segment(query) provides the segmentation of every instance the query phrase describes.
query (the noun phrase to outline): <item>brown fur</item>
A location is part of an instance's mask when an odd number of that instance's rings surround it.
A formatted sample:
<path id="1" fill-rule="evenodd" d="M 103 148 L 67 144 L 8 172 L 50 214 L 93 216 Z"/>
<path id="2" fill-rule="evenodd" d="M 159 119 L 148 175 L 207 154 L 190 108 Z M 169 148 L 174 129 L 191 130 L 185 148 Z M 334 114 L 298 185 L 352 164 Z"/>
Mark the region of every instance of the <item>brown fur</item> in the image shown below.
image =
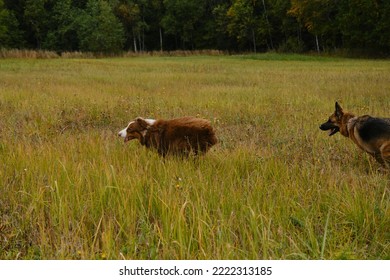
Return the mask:
<path id="1" fill-rule="evenodd" d="M 126 142 L 134 139 L 138 139 L 141 144 L 144 145 L 144 141 L 143 130 L 144 132 L 147 128 L 148 124 L 141 118 L 137 118 L 132 122 L 130 123 L 126 130 L 127 135 L 126 136 L 124 140 Z"/>
<path id="2" fill-rule="evenodd" d="M 184 117 L 167 120 L 160 119 L 155 121 L 151 126 L 142 118 L 137 118 L 135 122 L 131 124 L 132 128 L 127 133 L 131 139 L 137 138 L 140 143 L 148 148 L 155 149 L 160 155 L 164 156 L 168 154 L 185 155 L 189 155 L 192 151 L 195 155 L 206 153 L 210 147 L 216 144 L 217 142 L 214 131 L 208 120 L 191 117 Z"/>
<path id="3" fill-rule="evenodd" d="M 321 130 L 330 130 L 330 137 L 339 131 L 344 136 L 349 138 L 360 148 L 372 156 L 381 164 L 386 167 L 390 167 L 390 119 L 386 118 L 375 118 L 367 115 L 356 117 L 353 113 L 344 112 L 340 105 L 336 101 L 335 108 L 335 112 L 330 116 L 328 121 L 319 126 Z"/>

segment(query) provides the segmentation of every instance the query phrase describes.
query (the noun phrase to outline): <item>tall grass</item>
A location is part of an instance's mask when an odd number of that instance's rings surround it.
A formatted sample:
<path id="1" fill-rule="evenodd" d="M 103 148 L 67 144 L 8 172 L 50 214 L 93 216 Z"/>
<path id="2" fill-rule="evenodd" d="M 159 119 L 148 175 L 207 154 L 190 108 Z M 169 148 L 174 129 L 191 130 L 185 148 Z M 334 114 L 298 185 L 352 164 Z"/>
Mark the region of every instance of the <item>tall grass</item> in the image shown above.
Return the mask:
<path id="1" fill-rule="evenodd" d="M 0 48 L 0 59 L 13 59 L 17 58 L 22 59 L 28 59 L 35 58 L 42 59 L 65 58 L 77 59 L 86 58 L 90 59 L 95 58 L 105 58 L 114 57 L 118 58 L 120 57 L 124 58 L 133 57 L 166 56 L 182 57 L 193 56 L 220 56 L 226 54 L 224 51 L 216 50 L 187 50 L 165 51 L 147 51 L 135 52 L 131 51 L 116 53 L 96 53 L 88 52 L 72 51 L 60 52 L 44 50 L 13 49 Z"/>
<path id="2" fill-rule="evenodd" d="M 347 139 L 337 134 L 330 138 L 317 127 L 332 113 L 335 99 L 346 108 L 358 114 L 389 115 L 390 65 L 387 61 L 336 59 L 260 55 L 256 56 L 138 57 L 110 59 L 57 59 L 53 60 L 13 59 L 0 59 L 0 258 L 5 259 L 368 259 L 390 259 L 390 213 L 389 174 L 377 170 L 379 166 Z M 116 135 L 133 117 L 169 118 L 192 115 L 211 119 L 220 142 L 206 156 L 184 160 L 170 157 L 165 160 L 135 143 L 124 144 Z"/>

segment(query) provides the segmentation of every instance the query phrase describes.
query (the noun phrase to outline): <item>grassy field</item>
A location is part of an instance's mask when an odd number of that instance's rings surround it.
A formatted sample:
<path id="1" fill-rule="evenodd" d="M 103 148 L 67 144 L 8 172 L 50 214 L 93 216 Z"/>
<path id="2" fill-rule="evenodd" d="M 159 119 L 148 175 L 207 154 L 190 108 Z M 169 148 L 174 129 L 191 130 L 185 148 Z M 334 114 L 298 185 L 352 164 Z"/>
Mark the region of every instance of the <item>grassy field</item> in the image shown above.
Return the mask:
<path id="1" fill-rule="evenodd" d="M 254 56 L 143 57 L 100 59 L 0 59 L 0 259 L 390 259 L 390 174 L 378 171 L 379 165 L 361 151 L 349 140 L 338 134 L 330 138 L 318 128 L 333 111 L 336 99 L 346 109 L 355 113 L 390 117 L 390 62 L 382 60 L 358 60 L 304 56 L 266 54 Z M 189 115 L 210 119 L 220 141 L 207 155 L 196 159 L 159 158 L 155 152 L 146 150 L 134 141 L 125 145 L 116 133 L 137 116 L 152 118 L 168 118 Z"/>

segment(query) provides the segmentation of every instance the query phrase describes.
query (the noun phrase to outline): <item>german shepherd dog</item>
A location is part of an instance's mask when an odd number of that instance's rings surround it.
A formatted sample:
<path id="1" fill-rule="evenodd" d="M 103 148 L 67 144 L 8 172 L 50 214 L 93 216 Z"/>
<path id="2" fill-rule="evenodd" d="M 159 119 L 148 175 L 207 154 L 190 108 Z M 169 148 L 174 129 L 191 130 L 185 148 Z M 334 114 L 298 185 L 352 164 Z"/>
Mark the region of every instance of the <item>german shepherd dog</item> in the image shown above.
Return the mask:
<path id="1" fill-rule="evenodd" d="M 378 118 L 367 115 L 361 116 L 356 116 L 352 113 L 344 112 L 340 105 L 336 101 L 335 106 L 335 111 L 329 118 L 327 122 L 323 123 L 319 128 L 324 131 L 329 131 L 329 137 L 339 132 L 344 136 L 349 138 L 360 148 L 372 156 L 385 168 L 390 168 L 390 118 Z"/>

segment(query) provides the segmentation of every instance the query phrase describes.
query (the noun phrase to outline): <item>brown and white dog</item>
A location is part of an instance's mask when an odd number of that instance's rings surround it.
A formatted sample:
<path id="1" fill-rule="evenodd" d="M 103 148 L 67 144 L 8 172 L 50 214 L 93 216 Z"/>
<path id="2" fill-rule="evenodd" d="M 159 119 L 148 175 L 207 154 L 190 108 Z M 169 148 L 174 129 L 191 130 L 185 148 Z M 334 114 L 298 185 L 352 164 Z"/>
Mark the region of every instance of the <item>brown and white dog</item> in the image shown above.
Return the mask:
<path id="1" fill-rule="evenodd" d="M 167 154 L 184 155 L 189 155 L 192 151 L 195 155 L 207 153 L 208 149 L 217 143 L 214 131 L 209 121 L 204 119 L 191 117 L 185 117 L 167 120 L 159 119 L 160 120 L 148 119 L 139 117 L 129 123 L 127 127 L 120 131 L 117 135 L 124 138 L 124 143 L 133 139 L 138 139 L 140 143 L 148 148 L 156 149 L 161 156 L 166 156 Z"/>

